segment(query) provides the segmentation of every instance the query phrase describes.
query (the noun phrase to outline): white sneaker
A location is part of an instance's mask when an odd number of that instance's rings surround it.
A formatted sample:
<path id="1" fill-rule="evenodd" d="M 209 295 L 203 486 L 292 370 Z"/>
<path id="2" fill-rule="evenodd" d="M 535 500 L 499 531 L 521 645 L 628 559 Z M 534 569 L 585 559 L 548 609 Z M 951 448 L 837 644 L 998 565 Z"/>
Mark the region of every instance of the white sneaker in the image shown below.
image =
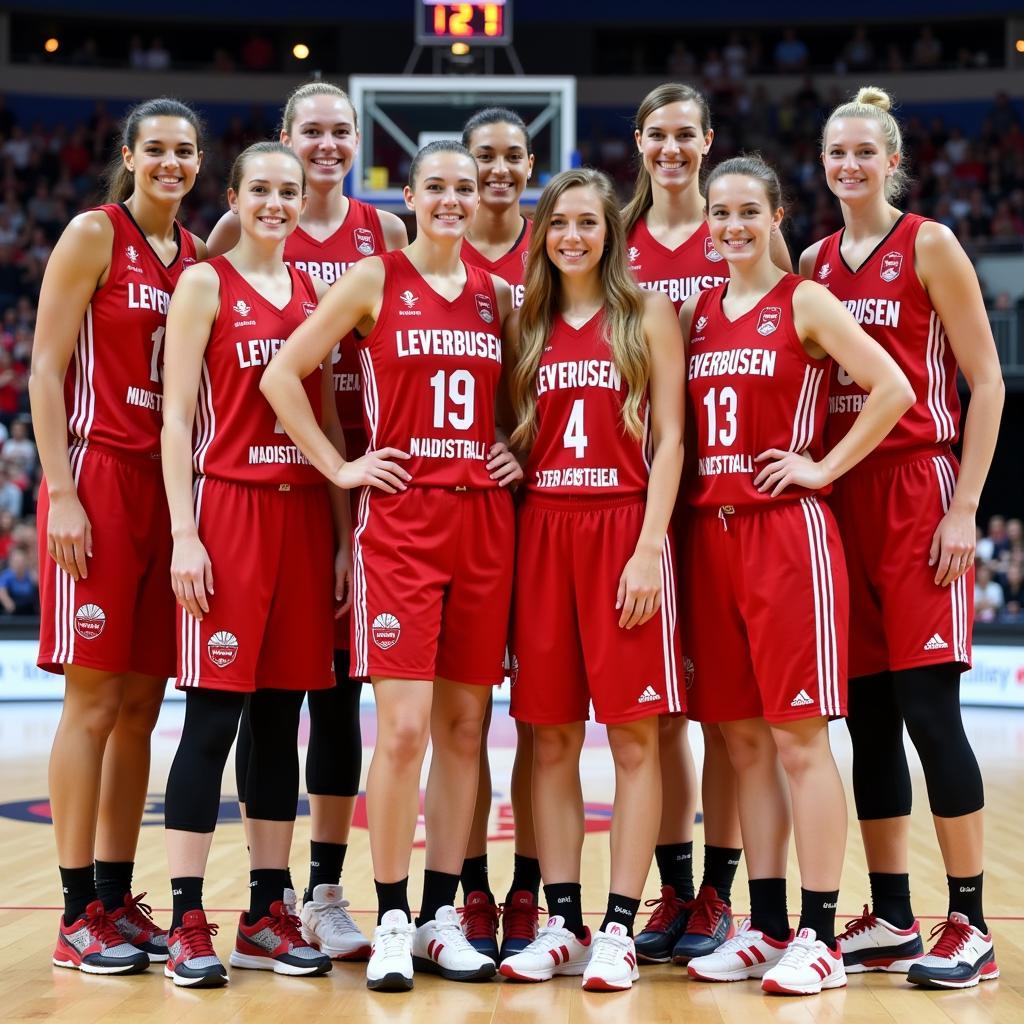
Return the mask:
<path id="1" fill-rule="evenodd" d="M 349 902 L 343 898 L 342 886 L 323 883 L 314 888 L 311 901 L 303 905 L 300 915 L 303 938 L 332 959 L 343 961 L 365 961 L 370 953 L 370 942 L 361 932 L 348 912 Z"/>
<path id="2" fill-rule="evenodd" d="M 824 942 L 817 940 L 814 930 L 805 928 L 800 930 L 776 965 L 764 974 L 762 980 L 762 990 L 769 994 L 798 995 L 816 994 L 825 989 L 845 987 L 847 980 L 842 954 L 838 947 L 833 951 Z"/>
<path id="3" fill-rule="evenodd" d="M 375 929 L 370 958 L 366 970 L 367 988 L 376 991 L 410 991 L 414 985 L 412 953 L 413 939 L 416 929 L 403 911 L 395 909 L 384 913 L 380 924 Z"/>
<path id="4" fill-rule="evenodd" d="M 689 960 L 687 969 L 690 977 L 701 981 L 724 982 L 745 980 L 751 978 L 760 978 L 780 961 L 793 938 L 792 931 L 784 941 L 776 940 L 751 927 L 750 920 L 745 920 L 740 925 L 736 935 L 719 946 L 713 953 Z"/>
<path id="5" fill-rule="evenodd" d="M 590 991 L 619 991 L 631 989 L 633 982 L 640 980 L 634 940 L 620 923 L 611 922 L 606 931 L 598 931 L 593 935 L 592 952 L 583 974 L 583 989 Z"/>
<path id="6" fill-rule="evenodd" d="M 544 927 L 540 928 L 536 937 L 524 950 L 505 959 L 500 966 L 500 972 L 504 977 L 515 980 L 537 982 L 550 980 L 554 975 L 583 975 L 590 958 L 592 949 L 592 937 L 588 927 L 584 939 L 577 938 L 575 934 L 564 926 L 564 917 L 552 916 Z"/>
<path id="7" fill-rule="evenodd" d="M 993 980 L 999 977 L 999 969 L 995 958 L 992 934 L 985 935 L 971 925 L 965 915 L 955 912 L 933 929 L 930 938 L 939 937 L 929 953 L 911 966 L 908 972 L 908 981 L 925 987 L 938 988 L 971 988 L 984 980 Z"/>
<path id="8" fill-rule="evenodd" d="M 437 974 L 449 980 L 467 982 L 487 980 L 495 975 L 497 969 L 493 960 L 473 947 L 463 932 L 460 918 L 454 906 L 444 906 L 439 908 L 434 919 L 416 928 L 414 937 L 412 958 L 415 970 Z"/>
<path id="9" fill-rule="evenodd" d="M 848 922 L 845 929 L 837 938 L 842 953 L 847 974 L 879 971 L 906 974 L 912 964 L 924 957 L 924 952 L 919 923 L 915 920 L 910 928 L 900 929 L 871 913 L 865 904 L 862 915 Z"/>

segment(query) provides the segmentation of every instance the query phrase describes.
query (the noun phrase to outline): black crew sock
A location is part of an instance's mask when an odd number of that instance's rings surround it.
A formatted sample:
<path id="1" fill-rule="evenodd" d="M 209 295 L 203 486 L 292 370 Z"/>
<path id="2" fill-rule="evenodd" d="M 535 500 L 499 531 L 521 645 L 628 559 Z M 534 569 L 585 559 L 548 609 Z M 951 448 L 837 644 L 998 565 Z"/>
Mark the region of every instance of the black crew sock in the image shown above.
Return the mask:
<path id="1" fill-rule="evenodd" d="M 971 924 L 984 934 L 989 934 L 983 911 L 983 873 L 969 877 L 960 877 L 946 876 L 949 893 L 949 913 L 958 912 L 965 915 Z"/>
<path id="2" fill-rule="evenodd" d="M 908 874 L 869 872 L 869 879 L 871 895 L 871 910 L 875 915 L 895 927 L 903 929 L 911 927 L 915 918 L 912 909 Z"/>
<path id="3" fill-rule="evenodd" d="M 581 884 L 568 883 L 550 883 L 544 885 L 545 898 L 548 906 L 549 913 L 553 916 L 560 916 L 564 919 L 565 927 L 581 939 L 586 935 L 586 929 L 583 922 L 582 909 Z"/>
<path id="4" fill-rule="evenodd" d="M 839 891 L 814 891 L 801 888 L 801 911 L 798 929 L 813 929 L 817 939 L 823 942 L 831 949 L 836 949 L 835 926 L 835 918 Z"/>
<path id="5" fill-rule="evenodd" d="M 406 915 L 407 919 L 411 919 L 411 913 L 408 900 L 408 875 L 407 877 L 391 883 L 374 882 L 377 894 L 378 906 L 377 924 L 380 924 L 384 914 L 391 910 L 400 910 Z"/>
<path id="6" fill-rule="evenodd" d="M 124 905 L 124 897 L 131 894 L 131 888 L 134 862 L 111 862 L 95 860 L 95 869 L 96 891 L 108 912 L 113 912 Z"/>
<path id="7" fill-rule="evenodd" d="M 190 910 L 203 910 L 203 887 L 204 879 L 200 877 L 178 877 L 171 879 L 172 901 L 172 916 L 170 932 L 181 926 L 184 914 Z"/>
<path id="8" fill-rule="evenodd" d="M 446 873 L 427 869 L 424 873 L 423 897 L 421 903 L 420 914 L 416 921 L 417 927 L 434 920 L 438 909 L 443 906 L 453 905 L 456 897 L 459 884 L 459 875 Z"/>
<path id="9" fill-rule="evenodd" d="M 655 857 L 659 872 L 662 886 L 671 886 L 679 899 L 686 901 L 692 900 L 694 896 L 693 861 L 693 842 L 657 845 L 655 849 Z"/>
<path id="10" fill-rule="evenodd" d="M 606 913 L 602 922 L 600 930 L 605 933 L 609 924 L 618 923 L 625 927 L 629 936 L 633 937 L 633 927 L 640 903 L 640 899 L 633 899 L 614 893 L 609 893 Z"/>
<path id="11" fill-rule="evenodd" d="M 510 903 L 514 892 L 525 891 L 531 893 L 535 902 L 539 902 L 539 893 L 541 881 L 541 875 L 539 859 L 514 853 L 514 871 L 506 902 Z"/>
<path id="12" fill-rule="evenodd" d="M 90 864 L 79 868 L 59 868 L 64 899 L 64 923 L 69 926 L 84 915 L 86 907 L 98 898 L 95 877 L 94 865 Z"/>
<path id="13" fill-rule="evenodd" d="M 704 868 L 701 887 L 710 886 L 715 888 L 720 899 L 731 906 L 731 889 L 742 854 L 742 848 L 728 848 L 706 845 L 704 849 Z"/>
<path id="14" fill-rule="evenodd" d="M 303 903 L 311 902 L 313 891 L 318 884 L 339 885 L 348 844 L 339 844 L 310 841 L 310 869 L 308 886 L 303 896 Z"/>
<path id="15" fill-rule="evenodd" d="M 750 896 L 751 912 L 750 919 L 751 927 L 778 941 L 784 941 L 789 937 L 790 929 L 787 907 L 786 878 L 768 878 L 766 879 L 753 879 L 748 882 Z"/>
<path id="16" fill-rule="evenodd" d="M 484 892 L 491 904 L 495 903 L 494 896 L 489 884 L 488 871 L 488 860 L 487 853 L 479 856 L 464 859 L 460 878 L 464 896 L 467 900 L 471 892 Z"/>
<path id="17" fill-rule="evenodd" d="M 292 887 L 288 868 L 279 869 L 255 869 L 250 871 L 250 905 L 246 920 L 249 925 L 254 924 L 262 918 L 269 915 L 272 903 L 283 900 L 284 890 Z"/>

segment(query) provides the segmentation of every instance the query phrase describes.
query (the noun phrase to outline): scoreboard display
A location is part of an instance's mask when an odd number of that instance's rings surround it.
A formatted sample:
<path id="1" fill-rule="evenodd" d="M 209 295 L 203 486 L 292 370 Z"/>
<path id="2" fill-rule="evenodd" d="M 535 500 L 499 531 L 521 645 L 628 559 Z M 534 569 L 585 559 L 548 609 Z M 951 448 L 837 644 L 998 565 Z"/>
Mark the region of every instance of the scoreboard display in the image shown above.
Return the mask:
<path id="1" fill-rule="evenodd" d="M 472 46 L 489 45 L 509 45 L 512 39 L 511 10 L 511 0 L 495 0 L 485 3 L 436 3 L 431 0 L 416 0 L 416 43 L 421 46 L 446 45 L 461 42 Z"/>

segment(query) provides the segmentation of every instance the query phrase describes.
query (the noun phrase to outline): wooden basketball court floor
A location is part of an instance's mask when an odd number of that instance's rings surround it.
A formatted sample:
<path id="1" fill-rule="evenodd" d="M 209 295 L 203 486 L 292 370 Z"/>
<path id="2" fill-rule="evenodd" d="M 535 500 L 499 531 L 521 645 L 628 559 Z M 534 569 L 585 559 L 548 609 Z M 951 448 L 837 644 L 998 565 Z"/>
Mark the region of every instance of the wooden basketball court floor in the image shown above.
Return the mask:
<path id="1" fill-rule="evenodd" d="M 720 985 L 694 983 L 672 966 L 645 966 L 632 992 L 611 995 L 582 992 L 578 978 L 560 978 L 544 985 L 456 984 L 418 975 L 413 993 L 376 995 L 366 990 L 362 965 L 336 964 L 332 975 L 318 979 L 293 979 L 262 972 L 232 971 L 230 985 L 220 990 L 190 991 L 174 987 L 157 964 L 147 974 L 126 978 L 91 977 L 51 966 L 59 900 L 56 860 L 46 801 L 46 759 L 60 710 L 58 704 L 0 704 L 0 1020 L 18 1021 L 216 1022 L 309 1020 L 519 1024 L 530 1022 L 691 1022 L 695 1024 L 812 1024 L 894 1022 L 918 1024 L 1024 1024 L 1024 711 L 970 709 L 965 717 L 985 775 L 988 805 L 986 908 L 995 936 L 1001 979 L 959 993 L 916 990 L 899 977 L 873 974 L 851 977 L 848 988 L 798 1000 L 764 996 L 754 982 Z M 155 733 L 150 802 L 139 848 L 135 892 L 147 890 L 158 920 L 167 923 L 170 899 L 161 829 L 164 782 L 181 727 L 182 704 L 166 704 Z M 583 884 L 588 921 L 597 927 L 603 908 L 608 865 L 607 832 L 613 773 L 602 730 L 589 731 L 583 762 L 590 834 L 584 848 Z M 215 840 L 206 885 L 207 905 L 221 929 L 214 943 L 225 963 L 232 946 L 237 913 L 247 902 L 247 870 L 241 825 L 223 819 Z M 919 769 L 912 753 L 917 802 L 912 825 L 911 864 L 914 900 L 925 934 L 945 914 L 946 892 Z M 491 741 L 495 785 L 490 862 L 492 884 L 500 899 L 511 875 L 510 809 L 505 796 L 515 734 L 501 708 L 496 709 Z M 364 932 L 372 930 L 374 898 L 364 819 L 358 811 L 342 882 Z M 867 897 L 866 873 L 852 812 L 838 924 L 855 915 Z M 296 828 L 291 867 L 298 887 L 305 883 L 310 820 L 302 815 Z M 842 771 L 849 777 L 850 752 L 845 727 L 835 725 L 832 742 Z M 418 848 L 413 856 L 411 897 L 418 898 L 424 853 Z M 741 865 L 734 890 L 737 912 L 747 909 L 746 878 Z M 799 909 L 799 884 L 792 852 L 789 875 L 791 911 Z M 225 776 L 222 818 L 230 815 L 234 783 L 230 766 Z M 364 743 L 373 745 L 373 709 L 364 710 Z M 695 867 L 699 877 L 703 833 L 696 825 Z M 657 896 L 657 877 L 652 871 L 645 896 Z M 699 730 L 692 737 L 700 764 Z"/>

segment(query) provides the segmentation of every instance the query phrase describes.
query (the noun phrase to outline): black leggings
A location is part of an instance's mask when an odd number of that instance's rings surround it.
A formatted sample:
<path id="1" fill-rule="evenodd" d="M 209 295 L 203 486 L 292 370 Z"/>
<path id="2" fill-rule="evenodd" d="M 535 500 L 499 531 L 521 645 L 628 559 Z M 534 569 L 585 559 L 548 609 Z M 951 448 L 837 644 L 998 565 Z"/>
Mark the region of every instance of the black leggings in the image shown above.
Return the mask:
<path id="1" fill-rule="evenodd" d="M 362 752 L 359 711 L 361 684 L 349 678 L 349 651 L 339 650 L 333 652 L 337 685 L 328 689 L 309 692 L 310 731 L 306 762 L 306 789 L 309 794 L 328 796 L 352 797 L 357 796 L 361 772 Z M 239 801 L 245 804 L 250 814 L 248 795 L 254 792 L 250 763 L 251 735 L 247 710 L 242 717 L 235 757 L 236 783 Z"/>
<path id="2" fill-rule="evenodd" d="M 925 777 L 931 811 L 936 817 L 957 817 L 976 812 L 984 806 L 984 790 L 979 766 L 963 728 L 959 696 L 961 667 L 957 664 L 944 664 L 850 679 L 847 723 L 853 746 L 853 787 L 859 820 L 873 820 L 910 815 L 912 801 L 910 776 L 903 739 L 904 724 L 919 755 Z"/>
<path id="3" fill-rule="evenodd" d="M 219 811 L 223 771 L 237 731 L 244 704 L 249 706 L 251 778 L 258 780 L 259 799 L 246 807 L 250 817 L 265 820 L 291 821 L 295 818 L 298 790 L 297 732 L 302 692 L 261 690 L 248 697 L 237 693 L 197 689 L 187 691 L 185 719 L 179 744 L 169 773 L 165 802 L 165 826 L 170 829 L 202 833 L 214 832 Z"/>

